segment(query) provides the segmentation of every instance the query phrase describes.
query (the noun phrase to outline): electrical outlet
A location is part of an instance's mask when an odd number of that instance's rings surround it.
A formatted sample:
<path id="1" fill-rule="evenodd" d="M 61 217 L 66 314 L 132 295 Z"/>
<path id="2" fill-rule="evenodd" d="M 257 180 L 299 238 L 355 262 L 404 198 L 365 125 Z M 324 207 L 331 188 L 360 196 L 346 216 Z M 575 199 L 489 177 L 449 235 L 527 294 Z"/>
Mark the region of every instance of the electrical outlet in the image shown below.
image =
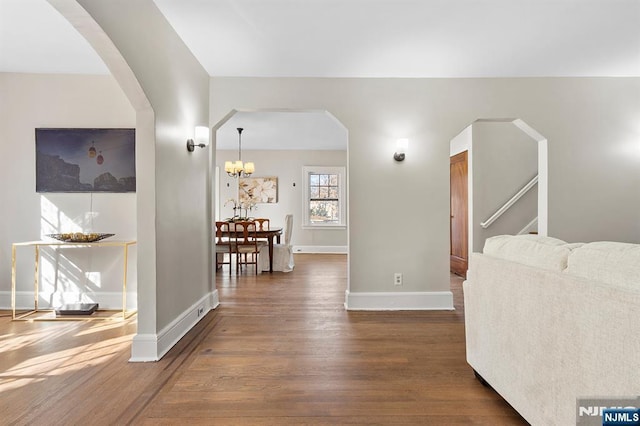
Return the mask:
<path id="1" fill-rule="evenodd" d="M 396 286 L 400 286 L 402 285 L 402 281 L 403 277 L 402 278 L 402 273 L 395 273 L 394 276 L 394 285 Z"/>

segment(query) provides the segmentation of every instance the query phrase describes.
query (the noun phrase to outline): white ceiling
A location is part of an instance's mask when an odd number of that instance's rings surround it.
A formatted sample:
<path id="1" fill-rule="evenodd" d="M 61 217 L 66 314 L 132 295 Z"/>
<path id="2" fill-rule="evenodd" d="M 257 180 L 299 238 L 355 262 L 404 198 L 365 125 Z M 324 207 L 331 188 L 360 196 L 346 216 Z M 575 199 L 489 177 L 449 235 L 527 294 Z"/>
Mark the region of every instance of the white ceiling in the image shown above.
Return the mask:
<path id="1" fill-rule="evenodd" d="M 217 149 L 226 149 L 237 150 L 239 141 L 237 128 L 243 128 L 242 135 L 242 150 L 267 150 L 274 149 L 287 150 L 310 149 L 333 150 L 345 150 L 347 146 L 348 136 L 346 129 L 329 114 L 325 112 L 297 112 L 286 112 L 238 112 L 217 131 L 216 144 Z"/>
<path id="2" fill-rule="evenodd" d="M 0 0 L 0 72 L 35 73 L 70 73 L 93 74 L 109 74 L 108 70 L 101 59 L 88 43 L 63 16 L 58 13 L 46 0 Z"/>
<path id="3" fill-rule="evenodd" d="M 617 76 L 640 75 L 640 1 L 636 0 L 227 0 L 154 0 L 161 10 L 210 74 L 214 76 L 413 77 L 503 77 L 526 76 Z"/>
<path id="4" fill-rule="evenodd" d="M 350 77 L 517 77 L 532 76 L 640 76 L 640 0 L 153 0 L 211 76 Z M 46 0 L 0 0 L 0 72 L 108 74 L 108 70 L 92 48 Z M 252 117 L 260 121 L 265 117 L 244 116 L 248 144 Z M 327 117 L 317 114 L 320 122 Z M 283 123 L 289 130 L 294 124 Z M 301 129 L 292 132 L 299 136 Z"/>

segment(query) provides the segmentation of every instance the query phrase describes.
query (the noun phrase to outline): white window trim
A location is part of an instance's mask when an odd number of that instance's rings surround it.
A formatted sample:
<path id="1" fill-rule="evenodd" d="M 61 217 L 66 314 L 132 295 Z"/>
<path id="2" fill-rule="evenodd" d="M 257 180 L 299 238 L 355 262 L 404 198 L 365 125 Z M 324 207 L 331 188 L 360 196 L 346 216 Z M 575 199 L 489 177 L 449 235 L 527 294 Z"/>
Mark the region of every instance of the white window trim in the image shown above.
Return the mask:
<path id="1" fill-rule="evenodd" d="M 302 229 L 330 229 L 345 228 L 347 214 L 346 210 L 347 206 L 346 199 L 346 168 L 334 166 L 303 166 L 303 218 Z M 318 174 L 337 174 L 339 183 L 339 213 L 340 211 L 339 223 L 318 224 L 310 222 L 309 213 L 309 173 Z"/>

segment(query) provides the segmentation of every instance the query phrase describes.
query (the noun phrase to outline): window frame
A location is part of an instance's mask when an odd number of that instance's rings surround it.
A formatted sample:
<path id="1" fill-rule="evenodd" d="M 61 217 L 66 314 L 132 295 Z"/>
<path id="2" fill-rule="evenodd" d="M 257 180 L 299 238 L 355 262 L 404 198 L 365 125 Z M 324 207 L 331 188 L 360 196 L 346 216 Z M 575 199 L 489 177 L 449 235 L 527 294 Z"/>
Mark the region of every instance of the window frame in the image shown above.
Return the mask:
<path id="1" fill-rule="evenodd" d="M 342 166 L 303 166 L 303 216 L 302 228 L 321 229 L 327 229 L 346 228 L 347 206 L 346 193 L 346 168 Z M 309 174 L 333 174 L 338 176 L 338 223 L 311 223 L 310 216 L 310 204 L 311 200 L 310 193 L 310 181 Z"/>

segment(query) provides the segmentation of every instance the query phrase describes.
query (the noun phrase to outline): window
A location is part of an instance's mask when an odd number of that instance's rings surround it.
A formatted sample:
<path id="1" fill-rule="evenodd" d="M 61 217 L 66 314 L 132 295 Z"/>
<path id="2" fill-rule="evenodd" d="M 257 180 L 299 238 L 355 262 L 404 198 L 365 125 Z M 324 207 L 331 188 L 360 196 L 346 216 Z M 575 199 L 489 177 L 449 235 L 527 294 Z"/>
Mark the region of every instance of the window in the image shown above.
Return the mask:
<path id="1" fill-rule="evenodd" d="M 311 227 L 344 227 L 346 224 L 346 211 L 345 207 L 346 203 L 345 194 L 346 184 L 344 167 L 314 167 L 310 166 L 303 168 L 304 184 L 304 226 Z"/>

